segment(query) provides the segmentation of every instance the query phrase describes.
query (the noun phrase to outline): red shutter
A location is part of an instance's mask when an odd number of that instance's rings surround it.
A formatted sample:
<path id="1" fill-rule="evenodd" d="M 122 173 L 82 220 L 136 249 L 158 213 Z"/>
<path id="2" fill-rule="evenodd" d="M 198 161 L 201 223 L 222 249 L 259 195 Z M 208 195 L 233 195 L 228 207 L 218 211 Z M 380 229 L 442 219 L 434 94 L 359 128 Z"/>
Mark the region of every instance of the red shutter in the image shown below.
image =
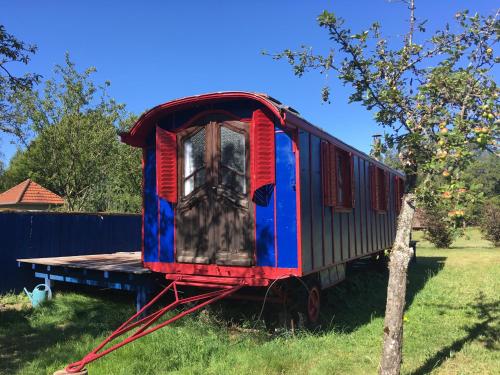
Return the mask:
<path id="1" fill-rule="evenodd" d="M 255 191 L 264 186 L 275 184 L 275 145 L 274 124 L 271 118 L 263 111 L 259 109 L 253 112 L 250 136 L 250 144 L 251 148 L 250 152 L 251 160 L 251 188 L 253 198 Z"/>
<path id="2" fill-rule="evenodd" d="M 352 153 L 349 153 L 349 163 L 350 169 L 349 173 L 350 179 L 350 203 L 352 208 L 356 207 L 355 206 L 355 188 L 354 169 L 354 158 Z"/>
<path id="3" fill-rule="evenodd" d="M 174 203 L 177 202 L 177 149 L 176 134 L 165 130 L 157 126 L 156 129 L 156 161 L 157 183 L 158 196 L 165 199 L 170 202 Z"/>

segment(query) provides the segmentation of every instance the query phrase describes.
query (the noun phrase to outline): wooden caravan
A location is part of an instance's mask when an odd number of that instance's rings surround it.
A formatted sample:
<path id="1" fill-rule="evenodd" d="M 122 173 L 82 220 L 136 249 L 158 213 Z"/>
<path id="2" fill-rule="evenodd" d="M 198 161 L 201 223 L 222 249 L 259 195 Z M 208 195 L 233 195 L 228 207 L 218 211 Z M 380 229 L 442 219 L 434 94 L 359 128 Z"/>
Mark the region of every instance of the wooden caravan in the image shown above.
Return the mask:
<path id="1" fill-rule="evenodd" d="M 142 263 L 145 267 L 164 274 L 169 283 L 163 290 L 81 360 L 65 367 L 66 374 L 82 371 L 86 365 L 215 301 L 234 295 L 244 287 L 268 287 L 274 299 L 297 306 L 309 323 L 315 323 L 319 316 L 321 290 L 345 279 L 345 267 L 348 262 L 363 257 L 375 255 L 392 246 L 403 192 L 404 176 L 355 149 L 306 121 L 293 109 L 266 95 L 244 92 L 222 92 L 184 98 L 160 105 L 143 114 L 129 132 L 121 135 L 123 142 L 143 149 Z M 174 300 L 151 313 L 150 309 L 169 291 Z M 177 289 L 185 286 L 200 287 L 197 295 L 180 294 Z M 186 307 L 162 321 L 166 313 L 180 307 Z"/>
<path id="2" fill-rule="evenodd" d="M 219 282 L 264 287 L 277 278 L 314 276 L 322 289 L 342 279 L 346 262 L 391 248 L 395 234 L 396 218 L 399 210 L 404 176 L 348 145 L 305 120 L 293 109 L 266 95 L 246 92 L 222 92 L 189 97 L 162 104 L 143 114 L 130 131 L 122 135 L 123 142 L 143 149 L 144 193 L 142 254 L 144 265 L 152 270 L 164 273 L 167 279 L 197 282 Z"/>

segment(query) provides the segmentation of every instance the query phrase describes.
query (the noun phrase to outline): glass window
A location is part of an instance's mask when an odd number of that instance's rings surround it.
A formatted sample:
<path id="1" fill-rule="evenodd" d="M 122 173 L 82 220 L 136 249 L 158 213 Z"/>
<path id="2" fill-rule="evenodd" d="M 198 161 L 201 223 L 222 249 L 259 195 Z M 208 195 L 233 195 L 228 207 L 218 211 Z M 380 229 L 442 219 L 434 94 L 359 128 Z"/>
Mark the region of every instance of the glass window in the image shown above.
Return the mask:
<path id="1" fill-rule="evenodd" d="M 185 196 L 189 194 L 205 182 L 205 152 L 206 148 L 205 133 L 205 127 L 184 141 L 184 194 Z"/>
<path id="2" fill-rule="evenodd" d="M 221 183 L 238 192 L 244 194 L 246 193 L 246 170 L 246 161 L 245 138 L 244 134 L 232 130 L 226 127 L 221 127 L 220 135 L 221 153 L 221 160 L 220 164 L 221 168 L 220 172 L 221 176 Z"/>

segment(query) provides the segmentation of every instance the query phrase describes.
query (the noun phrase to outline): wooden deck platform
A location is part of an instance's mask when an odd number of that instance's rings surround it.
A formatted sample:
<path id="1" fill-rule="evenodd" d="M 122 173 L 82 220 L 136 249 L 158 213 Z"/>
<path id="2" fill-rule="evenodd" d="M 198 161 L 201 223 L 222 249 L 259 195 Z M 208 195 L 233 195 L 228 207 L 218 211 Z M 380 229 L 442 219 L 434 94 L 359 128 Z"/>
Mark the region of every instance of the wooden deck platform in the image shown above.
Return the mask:
<path id="1" fill-rule="evenodd" d="M 118 253 L 74 256 L 54 257 L 39 258 L 17 259 L 18 262 L 48 266 L 67 267 L 72 268 L 92 270 L 114 272 L 118 272 L 138 274 L 150 273 L 151 271 L 142 267 L 141 260 L 141 252 L 116 252 Z"/>
<path id="2" fill-rule="evenodd" d="M 136 305 L 138 311 L 147 301 L 151 292 L 159 276 L 142 266 L 140 252 L 116 252 L 116 253 L 55 257 L 17 259 L 18 265 L 22 272 L 28 272 L 36 278 L 43 279 L 45 284 L 51 287 L 53 282 L 59 282 L 128 291 L 136 293 Z"/>

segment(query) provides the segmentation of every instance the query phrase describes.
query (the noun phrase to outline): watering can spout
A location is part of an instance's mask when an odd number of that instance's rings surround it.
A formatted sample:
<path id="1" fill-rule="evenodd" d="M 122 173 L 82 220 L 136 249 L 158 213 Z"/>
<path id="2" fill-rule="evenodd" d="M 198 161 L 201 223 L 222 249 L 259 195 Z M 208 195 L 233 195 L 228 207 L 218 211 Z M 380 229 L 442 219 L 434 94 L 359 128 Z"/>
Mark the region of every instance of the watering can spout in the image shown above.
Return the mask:
<path id="1" fill-rule="evenodd" d="M 29 292 L 25 287 L 24 290 L 24 291 L 28 297 L 31 303 L 33 303 L 33 294 Z"/>
<path id="2" fill-rule="evenodd" d="M 30 300 L 31 303 L 33 307 L 37 307 L 38 306 L 42 303 L 52 298 L 52 293 L 49 286 L 44 284 L 39 284 L 34 288 L 33 292 L 29 292 L 25 287 L 24 290 Z"/>

